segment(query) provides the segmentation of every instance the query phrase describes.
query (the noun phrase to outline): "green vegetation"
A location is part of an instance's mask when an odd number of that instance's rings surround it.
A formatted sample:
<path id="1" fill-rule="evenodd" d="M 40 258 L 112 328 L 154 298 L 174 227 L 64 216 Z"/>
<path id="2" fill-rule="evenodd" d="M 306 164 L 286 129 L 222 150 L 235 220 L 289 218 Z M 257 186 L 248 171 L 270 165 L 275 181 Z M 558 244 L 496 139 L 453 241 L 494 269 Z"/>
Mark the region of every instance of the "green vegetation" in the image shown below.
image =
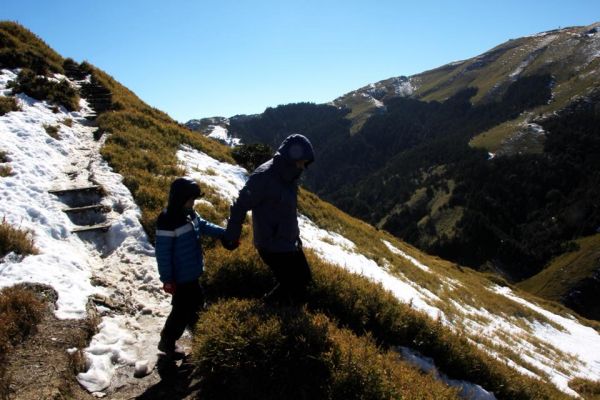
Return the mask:
<path id="1" fill-rule="evenodd" d="M 19 108 L 15 98 L 12 96 L 0 96 L 0 116 L 4 115 L 9 112 L 15 111 L 19 111 Z"/>
<path id="2" fill-rule="evenodd" d="M 73 121 L 71 118 L 65 118 L 62 122 L 65 126 L 70 127 L 72 127 Z"/>
<path id="3" fill-rule="evenodd" d="M 24 93 L 31 97 L 40 100 L 46 100 L 51 103 L 64 106 L 69 111 L 79 110 L 79 96 L 77 90 L 72 87 L 65 79 L 58 82 L 51 80 L 44 76 L 38 75 L 32 70 L 24 67 L 19 74 L 16 81 L 11 81 L 8 86 L 12 89 L 13 93 Z"/>
<path id="4" fill-rule="evenodd" d="M 574 390 L 580 394 L 584 399 L 589 400 L 600 400 L 600 381 L 593 381 L 580 378 L 577 378 L 569 382 L 569 386 Z"/>
<path id="5" fill-rule="evenodd" d="M 469 143 L 469 145 L 475 148 L 484 149 L 495 154 L 501 148 L 506 139 L 512 137 L 527 117 L 522 116 L 517 119 L 500 124 L 474 137 Z"/>
<path id="6" fill-rule="evenodd" d="M 384 399 L 392 398 L 415 399 L 444 399 L 457 398 L 455 391 L 436 381 L 431 376 L 422 374 L 416 369 L 398 361 L 398 357 L 391 352 L 381 352 L 369 338 L 360 338 L 345 330 L 337 328 L 328 318 L 321 314 L 313 314 L 302 309 L 284 308 L 271 308 L 256 300 L 230 300 L 213 305 L 201 318 L 194 341 L 194 355 L 198 372 L 204 378 L 201 384 L 203 395 L 212 399 L 246 398 L 251 399 L 303 399 L 316 398 L 339 399 Z"/>
<path id="7" fill-rule="evenodd" d="M 378 285 L 324 262 L 310 252 L 306 252 L 313 270 L 314 282 L 309 294 L 308 307 L 310 313 L 324 314 L 340 326 L 353 332 L 361 338 L 368 333 L 382 348 L 392 348 L 398 345 L 408 346 L 434 359 L 441 370 L 456 379 L 465 379 L 479 384 L 495 393 L 498 398 L 517 399 L 545 398 L 550 399 L 567 398 L 550 385 L 522 375 L 498 360 L 472 345 L 469 339 L 452 331 L 421 313 L 400 302 Z M 206 269 L 203 279 L 209 301 L 214 302 L 231 297 L 244 298 L 260 298 L 273 284 L 273 278 L 252 247 L 248 232 L 243 238 L 241 247 L 233 253 L 218 247 L 208 249 L 206 255 Z M 255 353 L 254 347 L 242 345 L 246 339 L 244 332 L 266 332 L 275 324 L 271 318 L 248 316 L 251 326 L 233 322 L 225 318 L 224 307 L 214 314 L 231 330 L 225 337 L 210 342 L 222 346 L 214 355 L 205 347 L 197 349 L 199 358 L 208 353 L 213 357 L 225 357 L 232 345 L 231 340 L 238 344 L 237 363 L 247 362 L 246 366 L 253 366 L 258 357 L 265 356 L 262 352 Z M 198 329 L 212 332 L 214 316 L 209 321 L 201 323 Z M 238 332 L 240 339 L 226 339 L 235 335 L 230 332 Z M 267 312 L 259 304 L 260 314 Z M 266 326 L 258 324 L 262 320 Z M 359 367 L 367 369 L 367 364 Z M 214 331 L 211 335 L 219 337 Z M 366 364 L 373 363 L 365 359 Z"/>
<path id="8" fill-rule="evenodd" d="M 37 325 L 41 319 L 43 314 L 44 304 L 31 291 L 19 286 L 3 288 L 0 292 L 0 329 L 0 398 L 9 398 L 10 388 L 10 376 L 6 376 L 7 356 L 12 347 L 21 343 L 31 334 L 35 331 Z"/>
<path id="9" fill-rule="evenodd" d="M 0 165 L 0 177 L 7 177 L 12 175 L 13 174 L 12 167 L 9 165 Z M 5 151 L 0 150 L 0 163 L 6 163 L 10 161 Z"/>
<path id="10" fill-rule="evenodd" d="M 59 132 L 60 128 L 58 125 L 52 125 L 44 124 L 43 127 L 47 134 L 51 137 L 57 140 L 60 140 Z"/>
<path id="11" fill-rule="evenodd" d="M 0 67 L 9 69 L 26 67 L 32 70 L 37 74 L 42 75 L 46 75 L 49 73 L 64 73 L 62 66 L 63 61 L 61 57 L 36 35 L 15 22 L 4 21 L 0 21 Z"/>
<path id="12" fill-rule="evenodd" d="M 518 284 L 520 288 L 542 297 L 557 301 L 563 301 L 568 306 L 580 314 L 600 321 L 600 306 L 596 300 L 598 291 L 598 287 L 594 284 L 595 280 L 594 275 L 600 273 L 598 262 L 600 255 L 600 234 L 591 236 L 576 240 L 576 250 L 561 255 L 555 258 L 546 268 L 536 275 Z M 573 291 L 577 293 L 577 297 L 570 295 Z"/>
<path id="13" fill-rule="evenodd" d="M 30 233 L 19 229 L 15 228 L 6 221 L 5 217 L 0 223 L 0 257 L 3 257 L 9 253 L 14 252 L 17 254 L 24 255 L 37 254 L 38 251 L 35 247 Z"/>
<path id="14" fill-rule="evenodd" d="M 13 175 L 13 171 L 11 166 L 7 165 L 0 165 L 0 177 L 7 177 Z"/>
<path id="15" fill-rule="evenodd" d="M 273 156 L 274 152 L 270 146 L 258 143 L 254 144 L 245 144 L 235 147 L 232 151 L 232 156 L 237 163 L 251 173 L 254 170 L 263 163 L 267 161 Z"/>

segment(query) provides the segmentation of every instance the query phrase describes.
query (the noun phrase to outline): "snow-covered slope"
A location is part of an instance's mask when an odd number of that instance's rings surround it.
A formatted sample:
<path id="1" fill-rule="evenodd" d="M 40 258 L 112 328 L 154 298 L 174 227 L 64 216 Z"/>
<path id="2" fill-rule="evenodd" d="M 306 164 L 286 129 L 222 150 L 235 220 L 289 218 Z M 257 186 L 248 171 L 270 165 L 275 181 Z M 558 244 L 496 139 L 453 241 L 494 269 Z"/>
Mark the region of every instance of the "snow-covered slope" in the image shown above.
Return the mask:
<path id="1" fill-rule="evenodd" d="M 1 150 L 7 152 L 14 175 L 0 179 L 0 215 L 10 223 L 31 230 L 40 254 L 22 258 L 10 254 L 0 262 L 0 287 L 24 281 L 42 282 L 52 285 L 59 293 L 57 316 L 61 318 L 81 318 L 86 316 L 86 304 L 90 296 L 105 301 L 98 309 L 103 315 L 99 331 L 86 350 L 89 370 L 77 378 L 91 392 L 103 391 L 119 377 L 143 374 L 151 369 L 156 360 L 156 343 L 169 306 L 168 299 L 160 290 L 153 250 L 138 220 L 140 212 L 118 174 L 113 173 L 97 152 L 102 143 L 93 140 L 94 128 L 87 125 L 84 116 L 90 110 L 82 100 L 82 112 L 53 112 L 46 104 L 19 94 L 20 110 L 0 117 Z M 531 310 L 544 317 L 543 321 L 522 321 L 503 310 L 468 305 L 462 295 L 466 284 L 447 275 L 437 266 L 418 261 L 415 254 L 402 250 L 401 242 L 381 237 L 382 244 L 390 253 L 377 261 L 362 254 L 359 246 L 338 232 L 323 229 L 305 216 L 300 216 L 301 236 L 305 247 L 331 263 L 380 283 L 398 298 L 456 330 L 459 323 L 471 341 L 523 373 L 550 380 L 563 391 L 574 394 L 566 383 L 575 376 L 600 379 L 600 335 L 594 330 L 579 323 L 575 318 L 556 314 L 520 297 L 508 288 L 489 284 L 486 290 L 487 296 L 501 298 L 524 310 Z M 70 232 L 75 226 L 62 210 L 65 206 L 58 197 L 47 192 L 52 189 L 82 186 L 91 183 L 101 184 L 107 192 L 101 203 L 113 209 L 107 216 L 112 225 L 106 233 L 91 233 L 81 237 Z M 243 168 L 220 162 L 190 147 L 181 147 L 178 156 L 188 175 L 210 186 L 224 199 L 232 201 L 248 176 Z M 442 296 L 443 290 L 434 292 L 411 278 L 416 272 L 440 280 L 442 289 L 457 294 L 449 298 Z M 495 346 L 512 348 L 521 355 L 522 363 L 506 358 Z M 0 90 L 5 94 L 6 82 L 15 78 L 15 72 L 3 70 L 0 76 Z M 60 125 L 59 140 L 49 137 L 43 129 L 43 125 Z M 451 303 L 453 312 L 441 307 L 441 303 Z M 126 305 L 111 308 L 111 298 L 116 303 Z M 66 118 L 73 120 L 70 127 L 64 124 Z M 530 370 L 527 365 L 533 365 L 538 371 Z"/>
<path id="2" fill-rule="evenodd" d="M 37 282 L 52 285 L 58 292 L 56 316 L 60 318 L 86 318 L 86 305 L 91 296 L 104 305 L 96 307 L 102 317 L 98 333 L 85 351 L 89 370 L 78 376 L 79 382 L 92 392 L 100 391 L 108 387 L 115 374 L 121 372 L 132 375 L 135 369 L 140 375 L 156 361 L 156 347 L 159 332 L 169 307 L 168 298 L 162 292 L 158 279 L 153 250 L 139 222 L 140 212 L 122 181 L 101 158 L 98 151 L 103 142 L 94 141 L 93 134 L 96 128 L 87 126 L 85 115 L 91 111 L 84 100 L 81 111 L 68 113 L 63 108 L 55 114 L 49 105 L 20 94 L 17 98 L 21 111 L 12 112 L 0 117 L 0 149 L 7 153 L 14 175 L 0 179 L 0 217 L 12 225 L 31 231 L 40 254 L 22 258 L 10 253 L 0 263 L 0 288 L 22 282 Z M 58 196 L 50 194 L 48 190 L 87 186 L 93 183 L 102 185 L 107 194 L 102 200 L 102 204 L 113 209 L 107 216 L 112 225 L 107 233 L 87 233 L 81 237 L 71 232 L 76 226 L 62 210 L 67 207 Z M 0 93 L 7 95 L 6 82 L 17 77 L 13 71 L 3 70 L 0 76 Z M 59 139 L 52 138 L 45 132 L 44 125 L 59 126 Z M 111 304 L 119 304 L 119 308 L 111 309 Z"/>

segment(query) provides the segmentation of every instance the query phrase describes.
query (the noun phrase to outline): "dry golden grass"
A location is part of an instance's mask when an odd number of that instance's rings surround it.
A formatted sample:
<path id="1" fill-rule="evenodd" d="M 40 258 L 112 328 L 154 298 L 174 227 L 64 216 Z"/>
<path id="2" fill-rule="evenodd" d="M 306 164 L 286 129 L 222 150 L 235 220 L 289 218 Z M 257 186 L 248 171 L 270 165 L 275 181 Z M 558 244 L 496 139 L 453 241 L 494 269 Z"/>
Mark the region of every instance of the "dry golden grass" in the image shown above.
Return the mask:
<path id="1" fill-rule="evenodd" d="M 585 400 L 600 400 L 600 380 L 594 381 L 580 378 L 576 378 L 569 382 L 569 386 L 574 390 L 580 394 Z"/>
<path id="2" fill-rule="evenodd" d="M 18 286 L 13 287 L 8 287 L 0 290 L 0 398 L 8 398 L 10 383 L 10 376 L 6 376 L 6 358 L 12 347 L 24 341 L 30 334 L 34 332 L 38 323 L 41 319 L 43 314 L 44 303 L 30 291 Z"/>
<path id="3" fill-rule="evenodd" d="M 14 252 L 21 255 L 37 254 L 39 252 L 34 245 L 33 240 L 30 233 L 16 228 L 10 225 L 4 217 L 0 225 L 0 257 L 4 257 L 8 253 Z"/>
<path id="4" fill-rule="evenodd" d="M 43 127 L 46 133 L 51 137 L 57 140 L 60 140 L 60 137 L 59 133 L 60 127 L 57 125 L 52 125 L 44 124 Z"/>
<path id="5" fill-rule="evenodd" d="M 6 177 L 11 176 L 13 175 L 13 171 L 11 166 L 9 165 L 0 165 L 0 177 Z"/>
<path id="6" fill-rule="evenodd" d="M 308 259 L 313 271 L 314 283 L 309 291 L 308 309 L 312 312 L 324 314 L 341 326 L 360 336 L 367 334 L 384 348 L 402 345 L 412 348 L 425 355 L 433 358 L 440 369 L 452 378 L 468 380 L 494 392 L 498 398 L 525 399 L 558 399 L 567 397 L 549 384 L 524 376 L 474 345 L 472 339 L 437 322 L 397 300 L 393 295 L 366 279 L 324 262 L 316 255 L 306 250 Z M 228 252 L 219 246 L 209 249 L 206 254 L 206 269 L 203 280 L 210 301 L 234 297 L 241 298 L 259 298 L 273 286 L 274 281 L 271 273 L 262 262 L 251 244 L 251 236 L 246 223 L 241 247 L 233 252 Z M 507 353 L 507 359 L 519 360 L 518 355 Z"/>
<path id="7" fill-rule="evenodd" d="M 4 115 L 9 112 L 15 111 L 19 111 L 19 108 L 15 98 L 11 96 L 0 96 L 0 116 Z"/>
<path id="8" fill-rule="evenodd" d="M 63 61 L 62 57 L 49 47 L 44 41 L 34 34 L 17 23 L 9 21 L 0 21 L 0 41 L 3 45 L 0 49 L 0 60 L 4 68 L 19 68 L 28 67 L 35 68 L 35 72 L 40 74 L 50 72 L 64 73 L 62 66 Z"/>
<path id="9" fill-rule="evenodd" d="M 202 391 L 206 397 L 216 399 L 242 398 L 255 399 L 302 399 L 313 398 L 346 399 L 359 398 L 380 399 L 400 398 L 407 399 L 456 399 L 456 391 L 402 362 L 396 354 L 380 350 L 368 336 L 358 337 L 350 331 L 336 327 L 326 316 L 309 312 L 301 308 L 274 308 L 256 300 L 228 300 L 214 305 L 201 317 L 194 342 L 194 357 L 198 372 L 202 377 Z"/>

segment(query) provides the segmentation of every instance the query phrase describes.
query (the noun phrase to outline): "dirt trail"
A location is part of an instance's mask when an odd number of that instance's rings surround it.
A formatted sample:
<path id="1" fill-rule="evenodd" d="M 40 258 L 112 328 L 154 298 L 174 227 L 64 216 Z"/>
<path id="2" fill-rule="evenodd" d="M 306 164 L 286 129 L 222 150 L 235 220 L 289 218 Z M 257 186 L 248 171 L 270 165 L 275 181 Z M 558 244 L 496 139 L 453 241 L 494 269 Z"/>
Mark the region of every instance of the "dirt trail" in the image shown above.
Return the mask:
<path id="1" fill-rule="evenodd" d="M 92 305 L 88 319 L 81 320 L 73 319 L 62 320 L 55 317 L 53 303 L 56 299 L 56 293 L 51 288 L 40 285 L 31 285 L 31 289 L 49 300 L 48 307 L 34 334 L 9 352 L 7 362 L 7 374 L 10 378 L 10 390 L 9 399 L 35 400 L 50 399 L 65 399 L 86 400 L 98 398 L 82 388 L 74 377 L 86 366 L 81 351 L 70 350 L 84 348 L 95 331 L 97 322 Z M 190 399 L 197 398 L 198 390 L 197 386 L 198 382 L 192 378 L 193 364 L 186 360 L 175 363 L 160 359 L 151 374 L 140 378 L 133 378 L 127 368 L 117 373 L 110 388 L 105 393 L 104 399 Z"/>

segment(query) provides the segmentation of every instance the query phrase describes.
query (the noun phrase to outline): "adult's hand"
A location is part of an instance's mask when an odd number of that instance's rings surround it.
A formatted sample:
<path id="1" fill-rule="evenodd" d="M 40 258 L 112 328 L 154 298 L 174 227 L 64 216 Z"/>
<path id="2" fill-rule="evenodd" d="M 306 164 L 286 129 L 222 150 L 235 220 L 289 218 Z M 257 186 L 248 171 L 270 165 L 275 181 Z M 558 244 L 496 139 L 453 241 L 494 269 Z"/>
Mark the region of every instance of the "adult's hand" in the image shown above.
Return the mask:
<path id="1" fill-rule="evenodd" d="M 163 284 L 163 290 L 167 293 L 172 295 L 175 293 L 176 289 L 176 284 L 174 283 L 168 282 Z"/>

